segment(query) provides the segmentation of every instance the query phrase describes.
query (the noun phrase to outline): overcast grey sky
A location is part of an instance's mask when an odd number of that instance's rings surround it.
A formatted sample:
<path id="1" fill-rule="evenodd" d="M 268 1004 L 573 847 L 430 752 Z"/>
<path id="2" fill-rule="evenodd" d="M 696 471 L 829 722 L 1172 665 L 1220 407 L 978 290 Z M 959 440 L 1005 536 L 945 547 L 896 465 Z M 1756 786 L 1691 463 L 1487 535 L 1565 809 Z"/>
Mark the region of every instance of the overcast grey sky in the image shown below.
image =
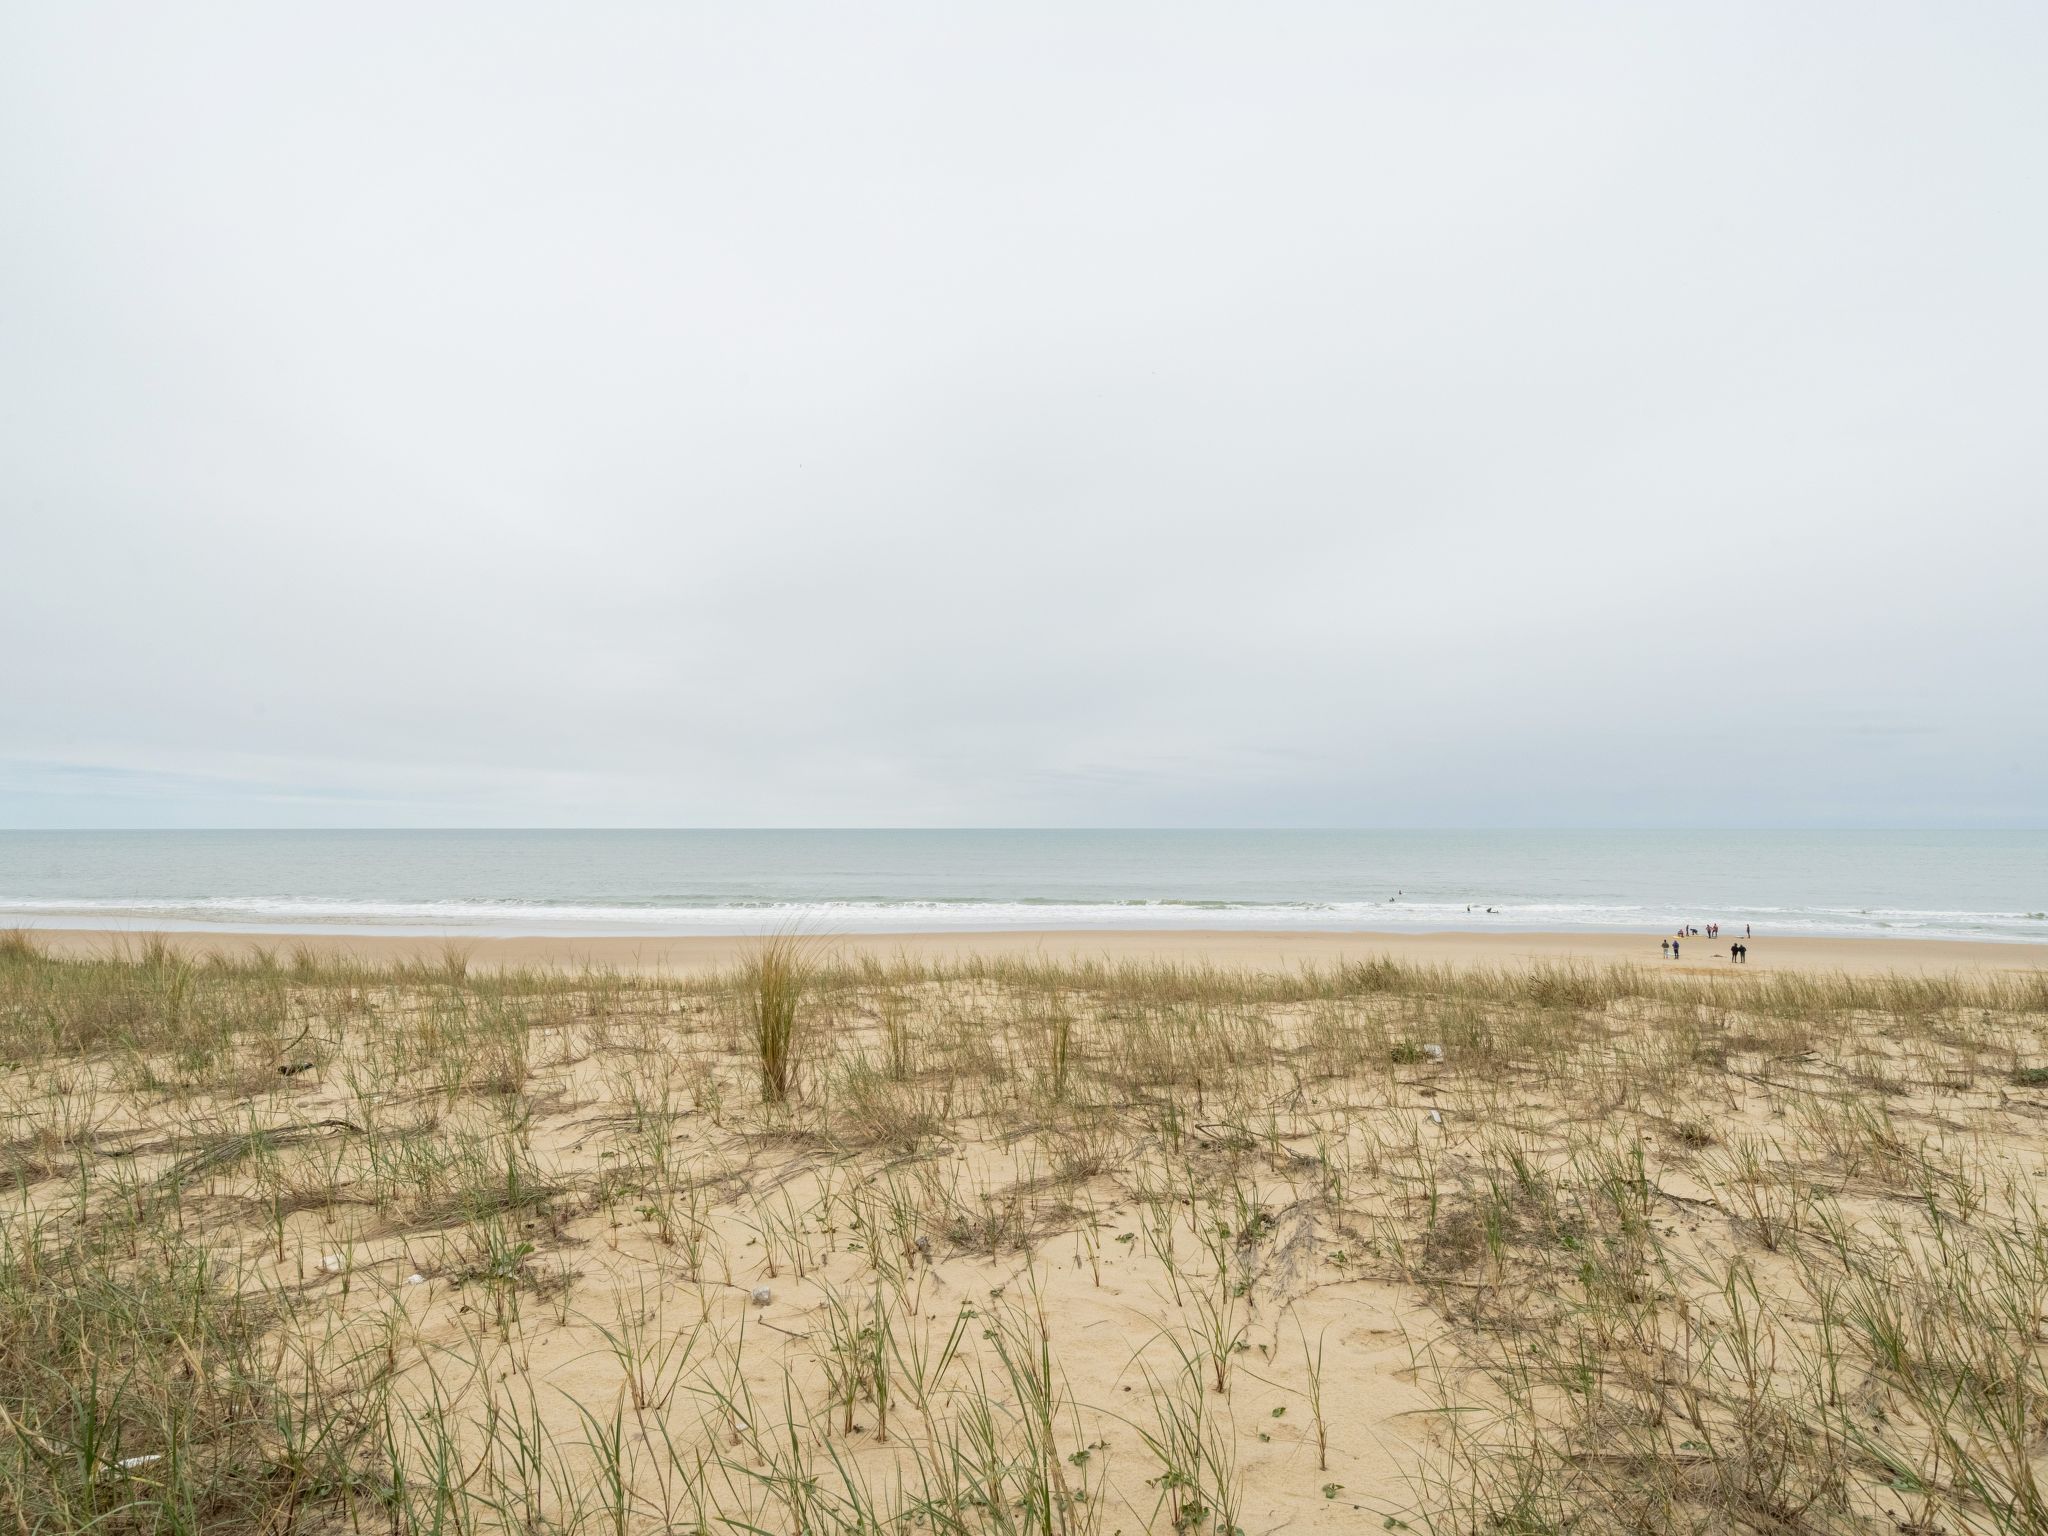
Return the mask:
<path id="1" fill-rule="evenodd" d="M 2048 824 L 2048 5 L 2026 4 L 491 4 L 10 5 L 0 28 L 0 825 Z"/>

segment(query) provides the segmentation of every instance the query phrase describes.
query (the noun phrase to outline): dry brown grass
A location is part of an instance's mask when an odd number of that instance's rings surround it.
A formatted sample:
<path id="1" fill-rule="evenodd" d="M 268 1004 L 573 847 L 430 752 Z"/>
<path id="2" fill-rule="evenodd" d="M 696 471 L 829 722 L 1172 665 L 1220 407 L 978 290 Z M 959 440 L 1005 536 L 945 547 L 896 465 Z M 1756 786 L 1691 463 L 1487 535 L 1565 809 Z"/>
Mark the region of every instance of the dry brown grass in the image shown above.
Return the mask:
<path id="1" fill-rule="evenodd" d="M 476 972 L 461 955 L 385 969 L 262 954 L 189 961 L 158 945 L 76 963 L 0 935 L 0 1522 L 24 1531 L 907 1531 L 1095 1536 L 1142 1530 L 2042 1531 L 2048 1238 L 2040 1204 L 2048 987 L 2037 978 L 1679 977 L 1585 967 L 1483 972 L 1374 964 L 1286 975 L 1098 964 L 838 965 L 827 950 L 704 979 Z"/>

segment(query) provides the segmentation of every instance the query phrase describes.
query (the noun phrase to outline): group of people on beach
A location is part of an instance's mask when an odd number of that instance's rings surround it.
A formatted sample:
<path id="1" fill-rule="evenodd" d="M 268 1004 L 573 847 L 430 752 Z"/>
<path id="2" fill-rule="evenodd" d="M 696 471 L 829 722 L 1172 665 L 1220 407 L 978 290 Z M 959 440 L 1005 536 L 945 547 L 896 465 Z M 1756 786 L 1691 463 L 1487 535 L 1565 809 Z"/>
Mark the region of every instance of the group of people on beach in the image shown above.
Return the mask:
<path id="1" fill-rule="evenodd" d="M 1688 925 L 1679 929 L 1675 936 L 1660 941 L 1660 949 L 1667 958 L 1679 958 L 1683 939 L 1699 937 L 1699 928 Z M 1729 954 L 1731 962 L 1746 964 L 1748 948 L 1747 940 L 1751 935 L 1750 925 L 1744 924 L 1744 939 L 1731 944 Z M 1718 938 L 1720 927 L 1718 923 L 1709 922 L 1705 934 L 1710 938 Z"/>

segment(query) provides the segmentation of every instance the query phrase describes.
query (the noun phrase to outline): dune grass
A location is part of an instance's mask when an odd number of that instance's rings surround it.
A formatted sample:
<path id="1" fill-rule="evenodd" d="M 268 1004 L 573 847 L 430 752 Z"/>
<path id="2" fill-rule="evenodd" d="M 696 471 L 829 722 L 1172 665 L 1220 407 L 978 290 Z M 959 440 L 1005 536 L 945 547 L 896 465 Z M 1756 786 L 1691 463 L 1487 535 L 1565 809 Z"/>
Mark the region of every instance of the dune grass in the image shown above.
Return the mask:
<path id="1" fill-rule="evenodd" d="M 42 1532 L 430 1532 L 1261 1533 L 1275 1530 L 2044 1532 L 2048 1230 L 2042 1211 L 2048 985 L 2039 974 L 1860 979 L 1763 973 L 1694 977 L 1584 966 L 1486 970 L 1370 964 L 1288 973 L 1004 960 L 893 965 L 773 940 L 725 975 L 481 971 L 459 952 L 392 967 L 265 950 L 195 959 L 146 941 L 92 960 L 52 960 L 25 934 L 0 936 L 0 1527 Z"/>
<path id="2" fill-rule="evenodd" d="M 778 934 L 763 941 L 743 965 L 742 974 L 745 1001 L 760 1070 L 761 1093 L 764 1103 L 779 1105 L 786 1102 L 794 1088 L 801 1044 L 799 1024 L 810 967 L 806 944 L 795 934 Z"/>

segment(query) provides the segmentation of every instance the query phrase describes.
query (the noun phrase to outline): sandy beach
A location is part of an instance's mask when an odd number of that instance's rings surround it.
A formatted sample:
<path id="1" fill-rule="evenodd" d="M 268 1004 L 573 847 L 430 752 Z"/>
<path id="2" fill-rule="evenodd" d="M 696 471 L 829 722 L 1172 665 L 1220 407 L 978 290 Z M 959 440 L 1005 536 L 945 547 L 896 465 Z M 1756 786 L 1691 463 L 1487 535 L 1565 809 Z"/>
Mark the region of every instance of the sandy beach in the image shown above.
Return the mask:
<path id="1" fill-rule="evenodd" d="M 2048 971 L 2041 946 L 1817 940 L 1764 947 L 1746 972 L 1703 941 L 1664 965 L 1647 935 L 919 934 L 840 941 L 883 956 L 1043 955 L 1043 968 L 810 967 L 813 952 L 740 939 L 474 939 L 457 967 L 436 938 L 176 936 L 189 955 L 277 949 L 282 966 L 167 964 L 135 935 L 100 932 L 0 944 L 0 1106 L 18 1129 L 0 1159 L 10 1190 L 0 1321 L 13 1438 L 46 1454 L 0 1456 L 0 1507 L 75 1509 L 118 1476 L 142 1497 L 231 1511 L 205 1530 L 276 1532 L 296 1507 L 377 1510 L 377 1529 L 658 1533 L 736 1526 L 768 1536 L 1140 1536 L 1486 1530 L 1501 1487 L 1590 1515 L 1574 1530 L 1622 1533 L 1643 1506 L 1699 1512 L 1687 1531 L 1757 1530 L 1747 1512 L 1824 1501 L 1831 1531 L 1985 1531 L 2034 1467 L 2047 1388 L 2036 1329 L 2048 1232 L 2036 1192 L 2048 1070 Z M 120 1359 L 116 1454 L 79 1457 L 76 1384 Z M 296 945 L 421 966 L 388 974 L 293 963 Z M 1096 955 L 1217 969 L 1060 967 Z M 1331 967 L 1380 955 L 1435 966 Z"/>
<path id="2" fill-rule="evenodd" d="M 1251 970 L 1279 970 L 1330 965 L 1382 956 L 1414 963 L 1504 968 L 1571 962 L 1645 965 L 1680 974 L 1736 970 L 1727 953 L 1731 937 L 1687 939 L 1676 962 L 1659 954 L 1659 935 L 1631 933 L 1314 933 L 1263 931 L 1012 931 L 822 935 L 819 944 L 848 954 L 940 961 L 966 956 L 1040 956 L 1050 960 L 1112 959 Z M 498 937 L 179 932 L 162 936 L 181 954 L 243 953 L 254 947 L 286 952 L 302 947 L 324 957 L 347 955 L 366 960 L 439 959 L 451 944 L 467 952 L 472 966 L 484 969 L 601 967 L 624 971 L 682 975 L 726 967 L 761 944 L 757 937 L 548 936 Z M 2030 972 L 2048 971 L 2048 945 L 1989 942 L 1831 938 L 1774 939 L 1753 938 L 1746 972 L 1796 971 L 1853 975 Z M 51 955 L 101 954 L 135 948 L 144 935 L 102 930 L 44 930 L 37 937 Z"/>

